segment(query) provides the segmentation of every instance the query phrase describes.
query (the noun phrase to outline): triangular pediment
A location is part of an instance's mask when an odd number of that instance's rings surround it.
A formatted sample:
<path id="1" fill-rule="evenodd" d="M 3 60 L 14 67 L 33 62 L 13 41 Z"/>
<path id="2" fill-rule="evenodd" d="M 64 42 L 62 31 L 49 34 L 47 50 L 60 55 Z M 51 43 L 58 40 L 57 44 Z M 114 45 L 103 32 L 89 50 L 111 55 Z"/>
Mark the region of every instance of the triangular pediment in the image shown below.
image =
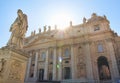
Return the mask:
<path id="1" fill-rule="evenodd" d="M 55 39 L 55 38 L 48 36 L 39 36 L 41 37 L 37 37 L 30 40 L 25 46 L 34 45 L 43 43 L 51 41 L 54 41 Z"/>

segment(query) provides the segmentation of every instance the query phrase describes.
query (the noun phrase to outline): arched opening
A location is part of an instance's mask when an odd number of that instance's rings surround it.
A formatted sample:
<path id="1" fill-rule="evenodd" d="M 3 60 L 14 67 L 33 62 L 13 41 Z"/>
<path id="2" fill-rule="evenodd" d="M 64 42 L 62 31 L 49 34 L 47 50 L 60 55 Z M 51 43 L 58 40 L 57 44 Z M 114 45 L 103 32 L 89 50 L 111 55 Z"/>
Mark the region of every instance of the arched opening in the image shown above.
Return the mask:
<path id="1" fill-rule="evenodd" d="M 111 78 L 111 76 L 108 62 L 106 57 L 102 56 L 100 56 L 97 61 L 99 74 L 99 79 L 102 80 L 110 80 Z"/>

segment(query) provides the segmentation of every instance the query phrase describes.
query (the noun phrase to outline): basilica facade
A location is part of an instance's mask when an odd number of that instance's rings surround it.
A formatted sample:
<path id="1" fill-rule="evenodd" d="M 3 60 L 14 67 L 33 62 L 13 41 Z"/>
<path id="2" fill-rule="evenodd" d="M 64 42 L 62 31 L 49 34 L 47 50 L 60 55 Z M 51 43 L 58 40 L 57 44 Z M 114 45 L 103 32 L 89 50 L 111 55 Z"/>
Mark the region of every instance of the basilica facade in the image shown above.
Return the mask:
<path id="1" fill-rule="evenodd" d="M 31 36 L 25 38 L 24 43 L 24 50 L 28 52 L 29 54 L 29 58 L 26 71 L 25 82 L 32 81 L 36 81 L 41 80 L 39 81 L 46 80 L 60 80 L 58 81 L 65 80 L 114 80 L 119 79 L 120 67 L 120 38 L 110 27 L 110 23 L 106 16 L 98 16 L 97 14 L 93 13 L 89 19 L 83 18 L 83 24 L 73 25 L 71 21 L 69 26 L 63 30 L 58 30 L 56 25 L 54 30 L 50 28 L 52 27 L 46 27 L 45 25 L 43 32 L 39 29 L 39 33 L 35 33 L 35 31 L 31 33 Z"/>

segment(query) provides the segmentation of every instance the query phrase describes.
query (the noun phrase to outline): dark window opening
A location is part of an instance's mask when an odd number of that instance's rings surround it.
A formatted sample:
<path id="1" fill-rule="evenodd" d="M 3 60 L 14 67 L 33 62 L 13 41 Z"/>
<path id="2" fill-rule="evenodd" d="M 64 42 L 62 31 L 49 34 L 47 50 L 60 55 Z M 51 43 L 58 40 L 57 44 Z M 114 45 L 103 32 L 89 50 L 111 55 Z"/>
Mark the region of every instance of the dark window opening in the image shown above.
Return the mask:
<path id="1" fill-rule="evenodd" d="M 30 77 L 33 77 L 33 73 L 32 74 L 31 72 Z"/>
<path id="2" fill-rule="evenodd" d="M 32 64 L 32 66 L 35 66 L 35 64 Z"/>
<path id="3" fill-rule="evenodd" d="M 50 64 L 53 64 L 53 62 L 50 62 Z"/>
<path id="4" fill-rule="evenodd" d="M 97 25 L 94 26 L 94 31 L 96 31 L 100 30 L 100 27 Z"/>
<path id="5" fill-rule="evenodd" d="M 69 63 L 69 61 L 65 61 L 65 63 Z"/>

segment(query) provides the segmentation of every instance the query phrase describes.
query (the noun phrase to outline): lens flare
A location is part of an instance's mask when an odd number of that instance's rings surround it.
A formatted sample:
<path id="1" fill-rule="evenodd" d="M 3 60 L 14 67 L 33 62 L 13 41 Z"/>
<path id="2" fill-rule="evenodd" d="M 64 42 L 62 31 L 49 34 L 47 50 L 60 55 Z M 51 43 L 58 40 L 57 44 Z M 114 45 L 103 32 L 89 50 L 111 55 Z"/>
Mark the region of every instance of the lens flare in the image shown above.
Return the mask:
<path id="1" fill-rule="evenodd" d="M 67 29 L 65 28 L 70 25 L 69 24 L 69 23 L 72 19 L 71 15 L 69 13 L 63 12 L 61 13 L 55 14 L 52 19 L 51 24 L 57 25 L 57 28 L 61 30 Z"/>

